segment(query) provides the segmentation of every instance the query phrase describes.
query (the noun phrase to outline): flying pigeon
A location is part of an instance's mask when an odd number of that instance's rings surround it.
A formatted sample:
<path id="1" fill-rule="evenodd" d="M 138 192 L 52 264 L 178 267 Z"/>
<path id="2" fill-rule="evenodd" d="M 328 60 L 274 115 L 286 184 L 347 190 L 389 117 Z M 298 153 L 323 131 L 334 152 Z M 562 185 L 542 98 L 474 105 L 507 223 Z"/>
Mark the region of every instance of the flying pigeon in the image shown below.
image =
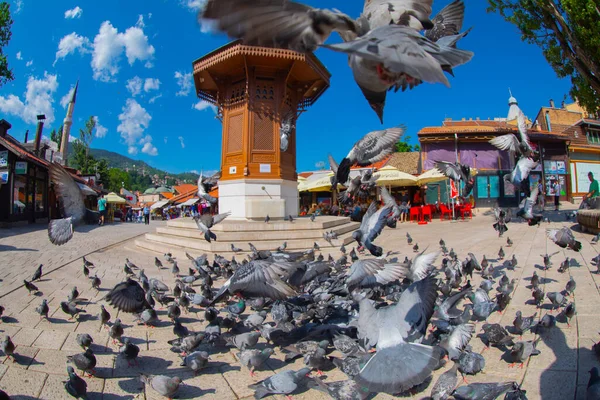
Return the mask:
<path id="1" fill-rule="evenodd" d="M 216 240 L 217 236 L 210 230 L 213 226 L 219 223 L 232 214 L 230 212 L 215 215 L 205 214 L 197 216 L 193 218 L 197 225 L 204 235 L 204 237 L 207 242 L 211 242 L 211 240 Z"/>
<path id="2" fill-rule="evenodd" d="M 553 242 L 562 248 L 568 248 L 575 251 L 579 252 L 581 250 L 582 246 L 581 242 L 577 241 L 574 236 L 571 230 L 567 227 L 564 227 L 559 230 L 548 230 L 547 235 Z"/>
<path id="3" fill-rule="evenodd" d="M 86 208 L 84 204 L 83 193 L 71 175 L 59 164 L 55 162 L 49 165 L 49 172 L 51 181 L 53 182 L 58 201 L 61 207 L 61 211 L 65 218 L 51 220 L 48 225 L 48 236 L 51 243 L 58 245 L 62 245 L 68 242 L 73 236 L 74 227 L 84 222 L 97 224 L 99 217 L 99 213 Z"/>
<path id="4" fill-rule="evenodd" d="M 145 293 L 141 286 L 130 278 L 126 281 L 118 284 L 105 296 L 105 300 L 111 305 L 121 311 L 128 313 L 140 313 L 146 308 L 150 308 L 150 306 L 145 298 Z"/>
<path id="5" fill-rule="evenodd" d="M 474 184 L 474 180 L 471 174 L 471 170 L 469 166 L 464 164 L 447 162 L 445 161 L 435 161 L 435 165 L 436 169 L 459 185 L 461 181 L 465 184 L 461 193 L 463 198 L 468 197 L 473 188 Z"/>
<path id="6" fill-rule="evenodd" d="M 348 180 L 351 167 L 356 164 L 360 166 L 367 166 L 383 159 L 393 152 L 395 145 L 407 128 L 403 126 L 398 126 L 400 127 L 370 132 L 353 145 L 351 150 L 341 162 L 338 167 L 336 177 L 337 182 L 345 185 Z"/>
<path id="7" fill-rule="evenodd" d="M 358 249 L 360 252 L 363 247 L 368 249 L 373 256 L 379 257 L 383 255 L 383 250 L 381 247 L 377 246 L 372 243 L 379 235 L 385 226 L 388 217 L 392 211 L 392 207 L 383 207 L 377 210 L 377 204 L 373 201 L 370 205 L 362 220 L 360 227 L 357 231 L 353 232 L 352 237 L 358 242 L 360 247 Z"/>
<path id="8" fill-rule="evenodd" d="M 205 200 L 211 204 L 215 204 L 219 201 L 218 200 L 212 196 L 209 195 L 206 188 L 205 183 L 205 181 L 202 174 L 200 174 L 197 184 L 198 188 L 198 197 Z"/>

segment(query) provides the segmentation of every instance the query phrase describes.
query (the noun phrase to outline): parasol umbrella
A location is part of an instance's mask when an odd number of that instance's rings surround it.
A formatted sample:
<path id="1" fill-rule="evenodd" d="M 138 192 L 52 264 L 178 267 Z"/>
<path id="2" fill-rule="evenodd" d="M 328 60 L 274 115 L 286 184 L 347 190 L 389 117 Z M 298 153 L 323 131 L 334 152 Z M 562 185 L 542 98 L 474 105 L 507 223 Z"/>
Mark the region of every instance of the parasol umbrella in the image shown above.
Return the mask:
<path id="1" fill-rule="evenodd" d="M 105 198 L 106 198 L 107 203 L 124 204 L 128 203 L 127 202 L 125 199 L 119 196 L 115 193 L 114 192 L 110 192 Z"/>
<path id="2" fill-rule="evenodd" d="M 417 182 L 419 186 L 421 186 L 430 183 L 441 181 L 448 179 L 447 176 L 438 171 L 435 167 L 417 177 Z"/>
<path id="3" fill-rule="evenodd" d="M 392 166 L 385 166 L 377 171 L 374 175 L 376 182 L 378 186 L 387 186 L 391 187 L 406 186 L 417 186 L 417 178 L 410 174 L 403 172 Z"/>

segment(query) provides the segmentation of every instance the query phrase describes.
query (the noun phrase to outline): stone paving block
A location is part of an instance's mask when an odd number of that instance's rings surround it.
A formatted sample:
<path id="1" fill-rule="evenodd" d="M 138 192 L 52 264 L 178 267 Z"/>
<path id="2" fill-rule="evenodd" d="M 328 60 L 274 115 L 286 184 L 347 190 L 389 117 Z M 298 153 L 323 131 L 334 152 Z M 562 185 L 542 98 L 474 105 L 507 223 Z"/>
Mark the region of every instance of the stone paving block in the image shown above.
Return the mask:
<path id="1" fill-rule="evenodd" d="M 14 398 L 19 398 L 16 396 L 29 396 L 36 399 L 39 395 L 46 380 L 48 375 L 44 373 L 34 371 L 30 371 L 18 368 L 9 368 L 0 381 L 0 389 L 4 390 L 9 395 Z"/>
<path id="2" fill-rule="evenodd" d="M 576 371 L 557 371 L 537 369 L 533 369 L 529 368 L 527 372 L 522 386 L 527 392 L 527 397 L 531 399 L 567 399 L 574 398 L 576 390 Z"/>
<path id="3" fill-rule="evenodd" d="M 66 365 L 67 367 L 67 355 L 76 354 L 57 350 L 45 349 L 40 349 L 37 353 L 33 362 L 29 367 L 29 370 L 37 371 L 52 374 L 67 376 Z"/>
<path id="4" fill-rule="evenodd" d="M 53 375 L 49 375 L 45 383 L 39 398 L 45 400 L 72 400 L 73 398 L 66 391 L 64 387 L 64 383 L 68 378 L 67 376 Z M 102 393 L 104 386 L 104 379 L 84 378 L 87 384 L 87 399 L 92 400 L 102 400 Z"/>
<path id="5" fill-rule="evenodd" d="M 95 333 L 91 334 L 93 341 L 91 348 L 95 353 L 112 353 L 112 349 L 106 346 L 107 342 L 108 336 L 105 332 L 101 333 Z M 70 332 L 67 337 L 60 350 L 74 352 L 83 351 L 81 347 L 76 343 L 76 338 L 79 333 L 75 332 Z"/>
<path id="6" fill-rule="evenodd" d="M 41 349 L 52 349 L 57 350 L 61 348 L 65 341 L 68 335 L 68 332 L 56 330 L 44 330 L 34 342 L 34 346 Z"/>
<path id="7" fill-rule="evenodd" d="M 106 379 L 104 384 L 103 395 L 103 400 L 132 400 L 138 398 L 144 398 L 144 392 L 143 385 L 138 378 L 130 377 L 125 378 L 120 378 Z M 141 392 L 141 397 L 138 396 Z"/>
<path id="8" fill-rule="evenodd" d="M 11 340 L 18 332 L 18 331 L 23 328 L 17 326 L 6 324 L 1 324 L 0 327 L 0 337 L 4 338 L 7 335 L 11 337 Z"/>
<path id="9" fill-rule="evenodd" d="M 12 342 L 18 345 L 31 346 L 34 342 L 39 336 L 42 332 L 40 330 L 27 328 L 23 328 L 18 331 L 18 333 L 11 337 Z"/>
<path id="10" fill-rule="evenodd" d="M 577 338 L 575 330 L 569 331 L 553 328 L 541 334 L 542 340 L 538 343 L 537 348 L 542 353 L 530 359 L 529 369 L 545 369 L 565 371 L 576 371 L 577 365 Z"/>
<path id="11" fill-rule="evenodd" d="M 579 343 L 578 354 L 578 384 L 582 384 L 588 382 L 590 376 L 589 371 L 595 366 L 600 368 L 600 361 L 591 347 L 597 342 L 589 338 L 581 338 Z"/>
<path id="12" fill-rule="evenodd" d="M 188 399 L 198 398 L 214 400 L 233 400 L 238 398 L 231 389 L 226 380 L 219 374 L 202 374 L 202 373 L 196 377 L 191 377 L 183 378 L 185 385 L 180 387 L 179 398 Z M 147 399 L 151 399 L 156 400 L 160 399 L 155 392 L 150 389 L 146 391 L 147 395 Z"/>

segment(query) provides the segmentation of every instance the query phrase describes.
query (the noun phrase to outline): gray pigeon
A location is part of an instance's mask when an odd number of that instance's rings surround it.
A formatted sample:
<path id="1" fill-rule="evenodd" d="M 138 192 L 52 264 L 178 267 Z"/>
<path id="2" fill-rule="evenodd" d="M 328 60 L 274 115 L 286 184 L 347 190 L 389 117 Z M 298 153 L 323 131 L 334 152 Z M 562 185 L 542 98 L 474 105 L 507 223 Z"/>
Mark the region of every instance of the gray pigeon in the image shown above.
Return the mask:
<path id="1" fill-rule="evenodd" d="M 36 312 L 40 315 L 40 319 L 44 318 L 48 319 L 49 307 L 46 299 L 43 299 L 41 304 L 37 307 L 36 308 Z"/>
<path id="2" fill-rule="evenodd" d="M 7 359 L 12 357 L 14 363 L 15 361 L 14 354 L 15 346 L 10 337 L 10 336 L 6 335 L 1 344 L 1 348 L 4 354 L 5 356 L 6 354 Z"/>
<path id="3" fill-rule="evenodd" d="M 48 229 L 48 235 L 50 242 L 56 245 L 62 245 L 68 242 L 73 237 L 74 227 L 83 223 L 91 223 L 96 224 L 99 219 L 99 213 L 86 208 L 84 202 L 84 196 L 81 190 L 69 172 L 68 172 L 59 164 L 54 162 L 49 165 L 49 171 L 50 179 L 54 185 L 54 189 L 57 195 L 57 200 L 61 207 L 61 211 L 66 218 L 49 220 Z"/>
<path id="4" fill-rule="evenodd" d="M 558 292 L 548 292 L 546 296 L 551 302 L 553 306 L 552 310 L 565 306 L 567 301 L 565 297 L 562 293 Z"/>
<path id="5" fill-rule="evenodd" d="M 473 383 L 469 385 L 460 387 L 455 390 L 453 394 L 456 400 L 493 400 L 497 398 L 502 394 L 518 386 L 516 382 L 502 382 L 498 383 Z"/>
<path id="6" fill-rule="evenodd" d="M 254 331 L 253 332 L 249 332 L 231 336 L 226 337 L 227 344 L 230 344 L 243 351 L 249 348 L 255 347 L 262 333 Z"/>
<path id="7" fill-rule="evenodd" d="M 198 228 L 204 234 L 204 238 L 207 242 L 211 242 L 211 240 L 216 240 L 217 236 L 210 230 L 213 226 L 219 223 L 231 215 L 231 212 L 228 212 L 215 215 L 205 214 L 193 217 L 194 221 L 195 221 Z"/>
<path id="8" fill-rule="evenodd" d="M 172 377 L 161 375 L 154 375 L 140 374 L 140 379 L 146 386 L 150 386 L 152 389 L 161 395 L 170 399 L 174 398 L 174 397 L 182 383 L 182 379 L 176 376 Z"/>
<path id="9" fill-rule="evenodd" d="M 208 365 L 208 361 L 210 360 L 208 352 L 202 351 L 196 351 L 186 356 L 182 356 L 182 363 L 179 365 L 189 367 L 193 372 L 194 370 L 194 375 L 198 374 L 200 370 L 204 368 Z"/>
<path id="10" fill-rule="evenodd" d="M 73 366 L 68 366 L 67 368 L 69 379 L 64 382 L 64 387 L 68 394 L 77 399 L 87 399 L 87 385 L 86 381 L 77 375 L 74 370 Z"/>
<path id="11" fill-rule="evenodd" d="M 525 362 L 528 360 L 530 356 L 540 354 L 540 351 L 535 348 L 541 337 L 538 337 L 535 341 L 520 341 L 515 343 L 510 351 L 510 355 L 512 359 L 513 363 L 508 366 L 510 367 L 514 367 L 516 363 L 520 363 L 519 368 L 523 368 Z"/>
<path id="12" fill-rule="evenodd" d="M 458 378 L 457 373 L 458 365 L 456 362 L 452 367 L 441 375 L 435 383 L 432 389 L 431 394 L 431 398 L 434 400 L 446 400 L 452 393 L 456 387 L 458 382 Z"/>
<path id="13" fill-rule="evenodd" d="M 266 348 L 263 350 L 257 350 L 255 349 L 245 350 L 236 354 L 241 364 L 250 370 L 250 375 L 255 377 L 254 370 L 262 365 L 275 351 L 271 348 Z"/>
<path id="14" fill-rule="evenodd" d="M 77 308 L 76 304 L 72 302 L 64 302 L 64 301 L 60 303 L 61 310 L 65 313 L 70 315 L 70 316 L 69 320 L 74 319 L 73 318 L 78 316 L 80 312 L 85 312 L 85 310 Z"/>
<path id="15" fill-rule="evenodd" d="M 82 371 L 82 376 L 86 371 L 92 377 L 92 371 L 95 375 L 94 367 L 96 366 L 96 358 L 93 352 L 90 348 L 87 348 L 84 353 L 77 354 L 72 356 L 67 356 L 67 360 L 75 365 L 78 369 Z"/>
<path id="16" fill-rule="evenodd" d="M 78 345 L 82 347 L 83 351 L 90 347 L 93 342 L 93 339 L 89 334 L 85 333 L 81 333 L 76 336 L 76 341 Z"/>
<path id="17" fill-rule="evenodd" d="M 567 227 L 564 227 L 559 230 L 548 230 L 547 235 L 553 242 L 562 248 L 568 248 L 575 251 L 579 252 L 581 250 L 582 246 L 581 242 L 577 241 L 574 236 L 571 230 Z"/>
<path id="18" fill-rule="evenodd" d="M 475 375 L 483 370 L 485 366 L 485 358 L 481 354 L 473 352 L 469 350 L 465 350 L 460 356 L 458 360 L 459 365 L 458 370 L 463 374 L 471 375 Z"/>
<path id="19" fill-rule="evenodd" d="M 516 312 L 516 316 L 513 322 L 513 325 L 517 334 L 521 335 L 532 328 L 536 324 L 535 321 L 537 314 L 535 312 L 532 316 L 523 318 L 521 310 Z"/>
<path id="20" fill-rule="evenodd" d="M 131 342 L 130 338 L 126 338 L 124 341 L 124 345 L 120 347 L 119 352 L 127 361 L 130 367 L 132 362 L 137 364 L 137 358 L 140 351 L 139 347 Z"/>
<path id="21" fill-rule="evenodd" d="M 359 375 L 354 378 L 358 384 L 371 392 L 384 392 L 390 394 L 402 392 L 422 383 L 428 378 L 439 363 L 441 352 L 440 348 L 423 345 L 414 342 L 422 339 L 426 332 L 427 325 L 433 313 L 437 294 L 437 287 L 435 278 L 431 276 L 412 284 L 403 292 L 395 305 L 383 308 L 376 309 L 369 299 L 363 298 L 359 302 L 358 337 L 365 342 L 367 348 L 376 345 L 378 350 L 371 358 L 365 359 Z"/>
<path id="22" fill-rule="evenodd" d="M 297 371 L 289 370 L 283 371 L 255 384 L 247 386 L 250 388 L 255 390 L 255 399 L 260 399 L 271 394 L 279 394 L 288 395 L 294 392 L 298 387 L 307 377 L 310 372 L 310 368 L 303 368 Z"/>

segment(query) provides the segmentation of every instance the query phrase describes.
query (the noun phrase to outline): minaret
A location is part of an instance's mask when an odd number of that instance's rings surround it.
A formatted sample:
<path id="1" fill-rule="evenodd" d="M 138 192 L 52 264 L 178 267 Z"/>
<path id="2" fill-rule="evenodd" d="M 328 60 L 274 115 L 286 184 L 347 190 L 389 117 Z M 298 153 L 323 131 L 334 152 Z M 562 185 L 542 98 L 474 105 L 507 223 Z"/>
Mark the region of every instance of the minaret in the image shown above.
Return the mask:
<path id="1" fill-rule="evenodd" d="M 509 106 L 509 110 L 507 120 L 508 121 L 517 120 L 518 116 L 520 109 L 519 109 L 517 100 L 512 96 L 512 93 L 510 89 L 509 90 L 510 97 L 508 102 Z"/>
<path id="2" fill-rule="evenodd" d="M 70 134 L 70 130 L 72 125 L 72 120 L 73 112 L 75 104 L 78 87 L 78 80 L 73 91 L 72 96 L 68 105 L 67 114 L 63 122 L 63 127 L 61 143 L 60 149 L 60 153 L 62 157 L 62 164 L 67 166 L 68 148 Z"/>

